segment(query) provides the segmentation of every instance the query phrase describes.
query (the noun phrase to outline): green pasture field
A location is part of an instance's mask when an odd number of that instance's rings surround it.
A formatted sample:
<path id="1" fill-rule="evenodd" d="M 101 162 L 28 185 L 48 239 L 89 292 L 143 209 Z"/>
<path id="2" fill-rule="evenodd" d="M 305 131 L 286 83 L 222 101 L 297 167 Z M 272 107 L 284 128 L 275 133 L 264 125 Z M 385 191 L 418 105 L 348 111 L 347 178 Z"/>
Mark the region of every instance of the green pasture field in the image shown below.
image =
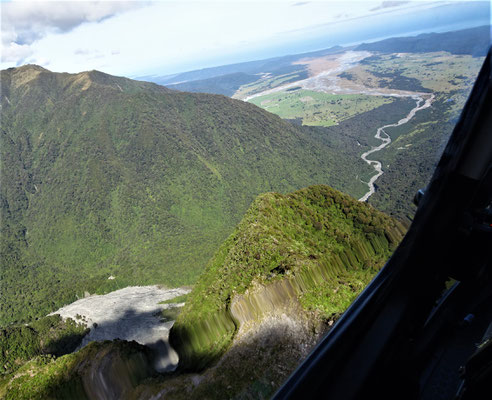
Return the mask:
<path id="1" fill-rule="evenodd" d="M 289 82 L 293 82 L 304 79 L 303 71 L 295 71 L 295 72 L 279 75 L 266 75 L 263 77 L 259 77 L 257 81 L 241 86 L 232 97 L 234 98 L 243 99 L 254 94 L 262 92 L 267 90 L 272 89 L 281 85 Z"/>
<path id="2" fill-rule="evenodd" d="M 361 75 L 361 79 L 367 72 L 379 79 L 379 83 L 382 88 L 388 83 L 395 82 L 396 76 L 403 76 L 420 82 L 421 86 L 429 91 L 436 92 L 449 93 L 471 85 L 474 81 L 483 62 L 483 57 L 473 57 L 469 55 L 455 55 L 445 52 L 433 52 L 429 53 L 404 53 L 377 55 L 365 60 L 359 65 L 346 73 L 356 75 Z M 412 90 L 409 86 L 406 90 Z"/>
<path id="3" fill-rule="evenodd" d="M 372 110 L 384 104 L 392 103 L 393 99 L 389 97 L 354 94 L 344 95 L 331 94 L 300 89 L 293 91 L 283 91 L 253 98 L 250 102 L 285 119 L 294 119 L 301 118 L 303 125 L 316 126 L 329 126 L 336 125 L 340 122 L 358 114 Z"/>

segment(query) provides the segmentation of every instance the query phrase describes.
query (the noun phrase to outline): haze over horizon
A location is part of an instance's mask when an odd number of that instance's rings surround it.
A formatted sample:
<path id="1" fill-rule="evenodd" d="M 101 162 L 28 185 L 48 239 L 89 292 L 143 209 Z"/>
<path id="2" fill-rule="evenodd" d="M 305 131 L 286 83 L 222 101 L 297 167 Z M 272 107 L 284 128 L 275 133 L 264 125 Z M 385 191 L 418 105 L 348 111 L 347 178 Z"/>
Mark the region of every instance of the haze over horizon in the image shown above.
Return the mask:
<path id="1" fill-rule="evenodd" d="M 272 1 L 267 2 L 247 1 L 212 2 L 208 1 L 136 1 L 130 2 L 108 1 L 58 1 L 54 2 L 13 0 L 1 2 L 2 16 L 1 69 L 29 64 L 36 64 L 56 72 L 76 72 L 95 69 L 111 74 L 132 77 L 172 74 L 197 69 L 317 50 L 337 45 L 346 45 L 426 32 L 440 32 L 490 24 L 490 2 L 376 1 L 340 2 L 334 1 L 294 2 Z"/>

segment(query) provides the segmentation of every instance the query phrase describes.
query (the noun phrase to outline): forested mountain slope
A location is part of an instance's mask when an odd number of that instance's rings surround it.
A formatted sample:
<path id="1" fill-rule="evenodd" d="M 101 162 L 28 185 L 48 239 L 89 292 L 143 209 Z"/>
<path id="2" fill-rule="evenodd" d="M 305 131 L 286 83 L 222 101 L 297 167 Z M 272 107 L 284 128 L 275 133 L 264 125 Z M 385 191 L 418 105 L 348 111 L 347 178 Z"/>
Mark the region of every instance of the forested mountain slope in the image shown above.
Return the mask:
<path id="1" fill-rule="evenodd" d="M 348 187 L 341 172 L 358 160 L 348 160 L 315 135 L 291 125 L 253 105 L 216 95 L 181 93 L 153 84 L 115 77 L 96 71 L 73 74 L 53 73 L 37 66 L 25 66 L 1 71 L 1 185 L 0 198 L 2 223 L 0 324 L 28 319 L 46 313 L 86 292 L 94 293 L 135 284 L 163 283 L 171 286 L 193 283 L 217 247 L 232 231 L 256 195 L 270 191 L 286 192 L 315 183 L 325 183 L 345 191 Z"/>
<path id="2" fill-rule="evenodd" d="M 119 341 L 91 344 L 78 352 L 57 358 L 37 357 L 0 381 L 0 397 L 4 388 L 7 398 L 98 398 L 147 399 L 163 397 L 178 400 L 184 399 L 269 398 L 310 350 L 322 334 L 347 307 L 381 267 L 402 238 L 404 230 L 400 223 L 371 207 L 325 185 L 316 185 L 288 194 L 268 193 L 258 196 L 232 234 L 219 248 L 195 286 L 173 328 L 171 338 L 180 355 L 180 368 L 171 374 L 157 375 L 150 368 L 152 353 L 138 344 Z M 24 379 L 28 372 L 32 378 Z"/>
<path id="3" fill-rule="evenodd" d="M 356 50 L 375 51 L 386 53 L 420 53 L 444 51 L 454 54 L 462 55 L 485 56 L 490 45 L 490 26 L 480 26 L 456 31 L 437 33 L 426 33 L 415 36 L 390 38 L 371 43 L 364 43 L 356 47 Z"/>

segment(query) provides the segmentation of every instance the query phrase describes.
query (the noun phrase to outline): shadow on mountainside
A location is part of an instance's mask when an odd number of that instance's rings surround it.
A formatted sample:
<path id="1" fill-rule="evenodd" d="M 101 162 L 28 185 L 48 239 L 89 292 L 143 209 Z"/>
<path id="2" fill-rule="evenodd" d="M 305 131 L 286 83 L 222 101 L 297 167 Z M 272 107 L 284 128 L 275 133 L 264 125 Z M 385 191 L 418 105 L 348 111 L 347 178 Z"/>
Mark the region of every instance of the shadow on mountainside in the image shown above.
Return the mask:
<path id="1" fill-rule="evenodd" d="M 83 340 L 89 343 L 91 335 L 99 338 L 64 359 L 56 360 L 50 370 L 40 369 L 38 380 L 50 384 L 34 389 L 29 387 L 28 398 L 63 398 L 116 399 L 137 396 L 142 399 L 161 398 L 181 400 L 234 398 L 239 399 L 265 399 L 270 397 L 308 354 L 324 332 L 323 328 L 316 331 L 308 321 L 299 319 L 295 314 L 289 313 L 270 315 L 262 320 L 238 331 L 234 343 L 217 363 L 198 374 L 179 371 L 157 375 L 151 365 L 156 365 L 156 361 L 171 358 L 166 336 L 154 339 L 150 335 L 145 347 L 130 340 L 129 335 L 137 335 L 145 331 L 145 327 L 138 324 L 155 317 L 155 311 L 139 312 L 130 308 L 117 319 L 109 320 L 92 327 L 91 334 Z M 110 335 L 115 336 L 112 341 L 104 340 Z M 16 398 L 14 389 L 9 398 Z"/>
<path id="2" fill-rule="evenodd" d="M 171 371 L 175 369 L 178 361 L 178 357 L 175 351 L 169 345 L 168 340 L 169 330 L 175 321 L 168 321 L 162 318 L 161 309 L 159 308 L 144 312 L 129 308 L 124 311 L 118 318 L 104 321 L 99 323 L 95 322 L 90 326 L 90 332 L 83 339 L 78 349 L 85 347 L 89 342 L 98 341 L 113 340 L 118 339 L 128 341 L 135 341 L 150 348 L 153 356 L 153 367 L 159 372 Z"/>
<path id="3" fill-rule="evenodd" d="M 325 326 L 316 331 L 310 324 L 301 321 L 290 315 L 284 314 L 266 318 L 260 323 L 255 325 L 244 331 L 239 331 L 233 344 L 217 363 L 197 374 L 180 372 L 179 368 L 174 374 L 164 375 L 161 379 L 159 395 L 163 398 L 174 400 L 215 399 L 233 398 L 238 399 L 269 399 L 307 355 L 325 332 Z M 149 392 L 142 386 L 139 393 L 144 395 Z"/>

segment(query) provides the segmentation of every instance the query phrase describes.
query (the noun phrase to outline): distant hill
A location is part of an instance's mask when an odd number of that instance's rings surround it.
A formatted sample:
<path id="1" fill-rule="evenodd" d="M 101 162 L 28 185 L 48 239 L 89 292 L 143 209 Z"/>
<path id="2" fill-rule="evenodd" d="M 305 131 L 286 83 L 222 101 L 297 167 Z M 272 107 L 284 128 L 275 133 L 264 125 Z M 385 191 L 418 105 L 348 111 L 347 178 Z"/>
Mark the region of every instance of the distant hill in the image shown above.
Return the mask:
<path id="1" fill-rule="evenodd" d="M 258 193 L 272 191 L 287 192 L 310 184 L 327 183 L 345 191 L 348 187 L 343 173 L 360 161 L 334 149 L 314 134 L 296 127 L 253 105 L 218 95 L 193 94 L 173 91 L 158 85 L 116 77 L 95 71 L 76 74 L 56 73 L 31 65 L 1 71 L 1 185 L 0 194 L 1 216 L 1 277 L 0 325 L 15 321 L 24 321 L 47 313 L 87 293 L 102 292 L 127 286 L 160 283 L 173 286 L 193 283 L 219 245 L 231 232 Z"/>
<path id="2" fill-rule="evenodd" d="M 490 26 L 479 27 L 456 31 L 440 33 L 427 33 L 416 36 L 391 38 L 372 43 L 364 43 L 356 47 L 355 50 L 366 51 L 377 51 L 385 53 L 397 53 L 401 52 L 416 53 L 446 51 L 453 54 L 465 54 L 475 56 L 485 56 L 491 44 L 490 33 Z"/>
<path id="3" fill-rule="evenodd" d="M 203 93 L 213 93 L 225 95 L 231 97 L 237 90 L 242 85 L 257 81 L 259 77 L 256 75 L 247 74 L 242 72 L 236 72 L 234 73 L 228 74 L 196 81 L 189 81 L 182 83 L 168 85 L 170 88 L 183 91 Z"/>
<path id="4" fill-rule="evenodd" d="M 302 66 L 291 66 L 291 57 L 287 56 L 263 60 L 253 61 L 227 65 L 207 68 L 185 72 L 173 75 L 161 76 L 148 76 L 138 77 L 137 79 L 145 81 L 149 81 L 163 85 L 169 85 L 193 81 L 203 80 L 228 75 L 233 75 L 237 73 L 252 74 L 274 72 L 279 73 L 287 73 L 296 70 L 302 69 Z"/>
<path id="5" fill-rule="evenodd" d="M 301 70 L 305 70 L 305 67 L 301 65 L 292 65 L 292 62 L 296 61 L 301 58 L 310 57 L 319 57 L 325 55 L 339 52 L 345 49 L 340 46 L 335 46 L 328 49 L 305 53 L 252 61 L 221 66 L 200 69 L 172 75 L 160 76 L 148 76 L 138 77 L 139 80 L 148 81 L 164 85 L 169 85 L 193 81 L 205 80 L 211 78 L 227 75 L 234 77 L 234 74 L 241 73 L 252 75 L 262 73 L 270 73 L 276 75 L 285 74 Z"/>

